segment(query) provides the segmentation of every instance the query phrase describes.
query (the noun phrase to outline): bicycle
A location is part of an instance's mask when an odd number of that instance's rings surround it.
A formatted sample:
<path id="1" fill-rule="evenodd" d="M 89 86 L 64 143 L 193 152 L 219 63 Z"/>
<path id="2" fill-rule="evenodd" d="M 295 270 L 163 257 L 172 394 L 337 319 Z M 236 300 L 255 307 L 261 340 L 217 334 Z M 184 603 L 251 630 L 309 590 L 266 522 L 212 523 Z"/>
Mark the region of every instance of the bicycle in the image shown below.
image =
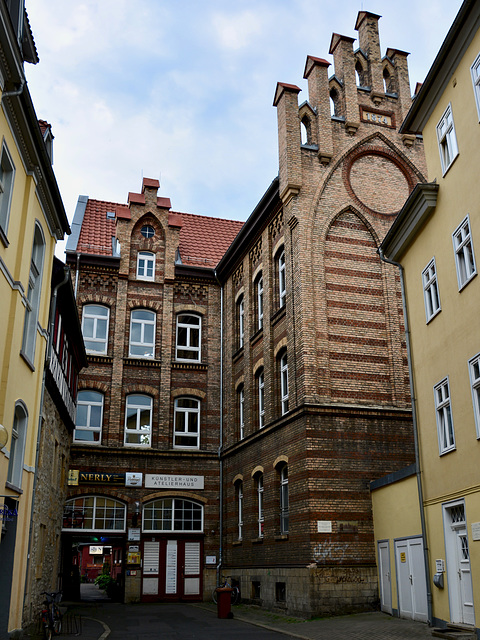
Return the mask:
<path id="1" fill-rule="evenodd" d="M 46 596 L 44 603 L 44 607 L 42 610 L 42 617 L 44 638 L 47 640 L 51 640 L 52 637 L 61 633 L 62 625 L 62 614 L 57 603 L 61 600 L 62 593 L 60 592 L 44 592 L 41 594 Z"/>
<path id="2" fill-rule="evenodd" d="M 234 605 L 238 603 L 240 599 L 240 591 L 238 587 L 231 584 L 228 580 L 232 576 L 222 576 L 223 583 L 213 590 L 212 595 L 212 599 L 215 604 L 217 603 L 217 588 L 228 588 L 232 589 L 231 594 L 231 604 Z"/>

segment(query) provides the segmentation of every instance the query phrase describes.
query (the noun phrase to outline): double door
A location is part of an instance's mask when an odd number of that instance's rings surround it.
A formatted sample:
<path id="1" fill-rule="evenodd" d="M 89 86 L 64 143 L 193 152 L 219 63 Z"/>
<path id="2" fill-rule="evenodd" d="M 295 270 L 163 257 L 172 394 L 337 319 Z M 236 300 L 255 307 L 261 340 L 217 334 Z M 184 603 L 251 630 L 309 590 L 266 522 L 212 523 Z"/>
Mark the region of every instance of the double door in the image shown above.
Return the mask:
<path id="1" fill-rule="evenodd" d="M 152 537 L 143 541 L 142 568 L 142 601 L 191 600 L 202 600 L 202 567 L 203 545 L 202 540 L 188 539 Z"/>
<path id="2" fill-rule="evenodd" d="M 398 604 L 400 617 L 426 622 L 428 618 L 427 603 L 427 593 L 425 572 L 423 540 L 420 536 L 414 538 L 399 540 L 395 541 L 395 555 L 398 586 Z"/>

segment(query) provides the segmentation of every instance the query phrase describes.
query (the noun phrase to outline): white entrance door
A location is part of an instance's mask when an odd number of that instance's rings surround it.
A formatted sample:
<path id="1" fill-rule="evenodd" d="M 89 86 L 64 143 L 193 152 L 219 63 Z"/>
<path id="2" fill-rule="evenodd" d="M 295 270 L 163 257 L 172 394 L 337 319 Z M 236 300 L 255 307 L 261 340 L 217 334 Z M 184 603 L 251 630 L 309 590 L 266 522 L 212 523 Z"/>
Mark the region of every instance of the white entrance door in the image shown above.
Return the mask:
<path id="1" fill-rule="evenodd" d="M 464 503 L 462 502 L 445 506 L 444 516 L 445 521 L 447 572 L 451 617 L 451 622 L 474 625 L 475 621 L 469 547 Z"/>
<path id="2" fill-rule="evenodd" d="M 398 588 L 398 604 L 400 617 L 426 622 L 428 617 L 427 604 L 427 594 L 425 572 L 423 543 L 422 538 L 412 538 L 395 542 L 395 553 Z"/>
<path id="3" fill-rule="evenodd" d="M 381 610 L 392 615 L 391 575 L 390 570 L 390 562 L 389 545 L 388 541 L 378 543 L 379 580 L 379 585 L 381 606 Z"/>
<path id="4" fill-rule="evenodd" d="M 475 621 L 474 615 L 473 596 L 473 591 L 471 575 L 470 558 L 467 532 L 466 527 L 457 531 L 457 553 L 459 570 L 458 570 L 463 623 L 474 625 Z"/>

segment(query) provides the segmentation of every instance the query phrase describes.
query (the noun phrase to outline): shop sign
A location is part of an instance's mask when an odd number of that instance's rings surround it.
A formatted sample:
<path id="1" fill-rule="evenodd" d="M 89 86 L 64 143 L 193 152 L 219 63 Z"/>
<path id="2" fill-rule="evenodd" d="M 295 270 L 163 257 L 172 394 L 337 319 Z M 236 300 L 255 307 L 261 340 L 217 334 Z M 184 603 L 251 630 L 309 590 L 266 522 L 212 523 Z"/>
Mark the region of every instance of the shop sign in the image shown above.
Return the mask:
<path id="1" fill-rule="evenodd" d="M 137 486 L 141 487 L 142 485 L 143 478 L 143 474 L 141 473 L 127 472 L 125 475 L 125 486 Z"/>
<path id="2" fill-rule="evenodd" d="M 155 474 L 146 474 L 145 479 L 145 488 L 185 489 L 202 490 L 204 489 L 204 476 L 177 475 Z"/>
<path id="3" fill-rule="evenodd" d="M 103 555 L 103 546 L 92 546 L 92 544 L 89 548 L 89 554 L 92 555 Z"/>
<path id="4" fill-rule="evenodd" d="M 9 522 L 13 521 L 13 518 L 18 516 L 18 513 L 17 508 L 11 509 L 10 509 L 5 505 L 0 505 L 0 516 L 4 523 L 5 522 Z"/>
<path id="5" fill-rule="evenodd" d="M 129 528 L 128 531 L 128 541 L 139 541 L 140 539 L 140 528 Z"/>
<path id="6" fill-rule="evenodd" d="M 320 533 L 332 533 L 332 521 L 317 521 L 317 532 Z"/>
<path id="7" fill-rule="evenodd" d="M 143 480 L 143 474 L 136 472 L 117 473 L 95 472 L 75 470 L 71 469 L 68 475 L 68 486 L 77 486 L 81 484 L 108 484 L 128 486 L 136 486 L 141 487 Z"/>

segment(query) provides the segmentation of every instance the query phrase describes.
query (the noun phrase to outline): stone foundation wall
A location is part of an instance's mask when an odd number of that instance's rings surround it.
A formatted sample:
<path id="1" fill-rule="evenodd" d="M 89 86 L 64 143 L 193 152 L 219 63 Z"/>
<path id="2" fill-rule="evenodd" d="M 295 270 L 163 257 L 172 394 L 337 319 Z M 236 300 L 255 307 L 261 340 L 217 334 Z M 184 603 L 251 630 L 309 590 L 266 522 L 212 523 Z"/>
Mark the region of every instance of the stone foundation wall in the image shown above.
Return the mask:
<path id="1" fill-rule="evenodd" d="M 378 608 L 378 586 L 376 566 L 346 566 L 340 567 L 305 568 L 264 568 L 244 569 L 232 568 L 223 570 L 240 586 L 242 601 L 257 604 L 269 610 L 281 610 L 287 614 L 308 617 L 324 615 L 339 615 L 361 611 L 366 611 Z"/>

